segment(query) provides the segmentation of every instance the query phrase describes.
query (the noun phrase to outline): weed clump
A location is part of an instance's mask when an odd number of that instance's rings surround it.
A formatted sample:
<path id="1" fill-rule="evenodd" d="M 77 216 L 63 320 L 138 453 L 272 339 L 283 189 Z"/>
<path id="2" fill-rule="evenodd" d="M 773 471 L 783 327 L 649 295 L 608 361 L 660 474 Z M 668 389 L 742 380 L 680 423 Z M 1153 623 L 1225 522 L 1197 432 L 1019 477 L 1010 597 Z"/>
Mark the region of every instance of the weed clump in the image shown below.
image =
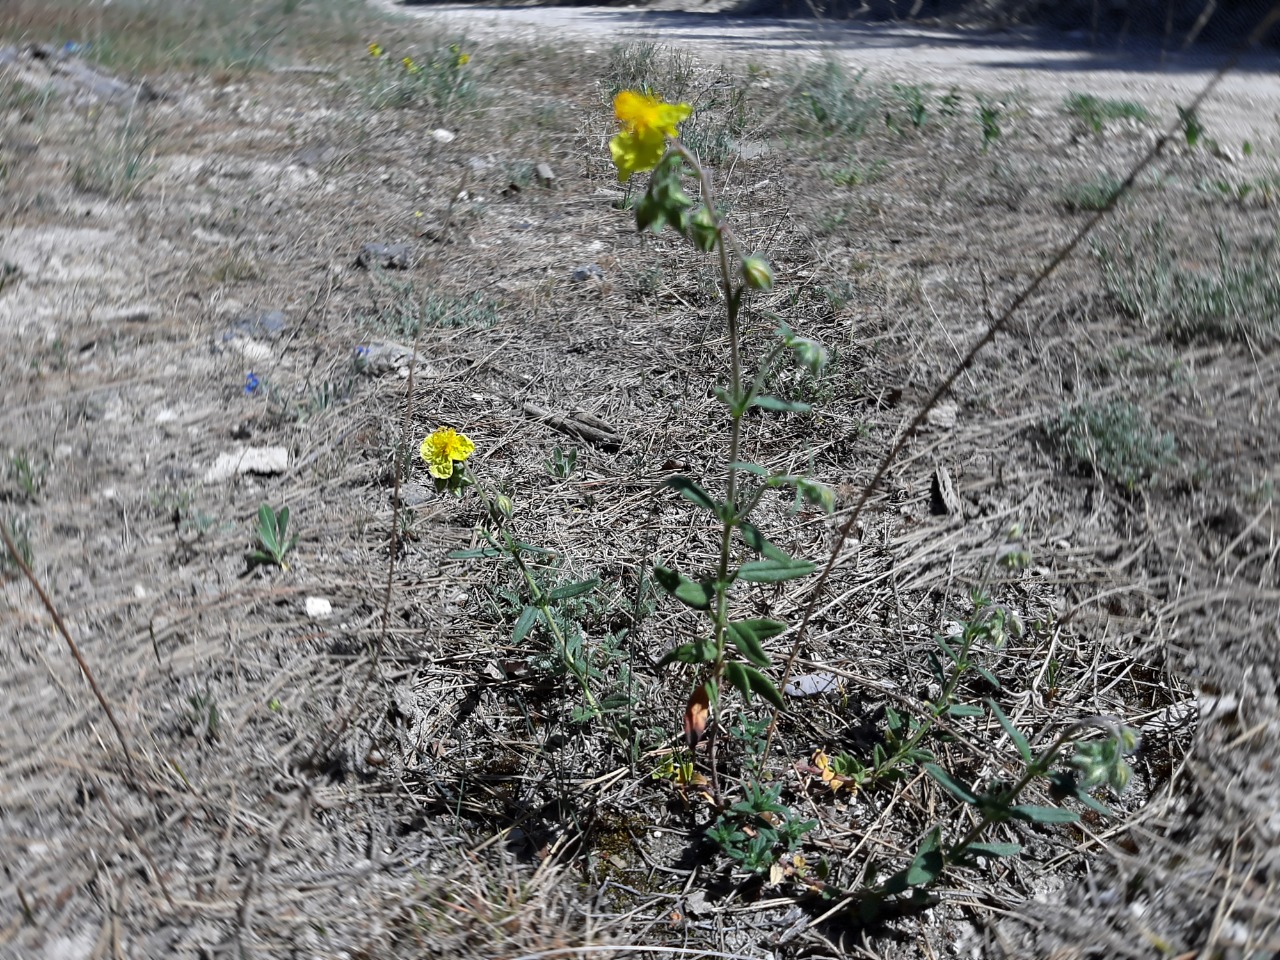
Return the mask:
<path id="1" fill-rule="evenodd" d="M 1176 442 L 1172 434 L 1160 432 L 1141 408 L 1131 402 L 1113 401 L 1103 405 L 1082 404 L 1060 413 L 1051 431 L 1066 458 L 1131 491 L 1148 482 L 1163 469 L 1175 463 Z"/>
<path id="2" fill-rule="evenodd" d="M 1214 256 L 1204 259 L 1171 248 L 1162 225 L 1158 222 L 1136 239 L 1121 235 L 1112 246 L 1100 246 L 1096 252 L 1101 264 L 1105 289 L 1125 313 L 1149 325 L 1160 327 L 1174 340 L 1273 341 L 1280 330 L 1280 247 L 1275 236 L 1241 245 L 1233 244 L 1221 228 L 1216 231 Z"/>

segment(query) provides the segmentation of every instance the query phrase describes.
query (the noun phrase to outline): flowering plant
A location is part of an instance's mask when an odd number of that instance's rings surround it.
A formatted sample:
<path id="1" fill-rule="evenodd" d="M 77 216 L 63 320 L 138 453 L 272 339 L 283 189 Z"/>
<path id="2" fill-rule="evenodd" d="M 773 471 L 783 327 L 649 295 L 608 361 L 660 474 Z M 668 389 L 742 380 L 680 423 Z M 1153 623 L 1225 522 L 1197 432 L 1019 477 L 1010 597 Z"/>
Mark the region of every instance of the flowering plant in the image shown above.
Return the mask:
<path id="1" fill-rule="evenodd" d="M 772 543 L 749 518 L 768 490 L 789 485 L 802 498 L 829 512 L 834 507 L 834 494 L 823 485 L 799 475 L 774 473 L 759 465 L 741 461 L 743 417 L 753 407 L 778 413 L 804 413 L 808 405 L 763 394 L 764 383 L 788 354 L 816 375 L 826 363 L 826 352 L 818 343 L 796 336 L 784 325 L 778 329 L 778 343 L 758 360 L 754 376 L 747 378 L 740 334 L 740 320 L 749 292 L 770 290 L 774 279 L 771 266 L 760 256 L 746 253 L 716 208 L 709 176 L 696 155 L 679 140 L 679 124 L 692 114 L 689 104 L 669 104 L 647 92 L 621 91 L 614 100 L 614 112 L 621 129 L 610 141 L 610 154 L 620 180 L 625 182 L 639 172 L 652 171 L 648 187 L 635 209 L 637 228 L 659 232 L 669 225 L 717 261 L 728 336 L 728 372 L 715 394 L 728 410 L 729 445 L 722 496 L 714 495 L 691 477 L 675 476 L 666 481 L 679 495 L 710 515 L 719 530 L 719 557 L 713 569 L 690 576 L 673 565 L 656 564 L 653 579 L 678 602 L 708 615 L 708 632 L 673 647 L 661 662 L 680 662 L 695 668 L 695 684 L 682 721 L 687 740 L 692 747 L 717 730 L 722 687 L 727 683 L 749 703 L 757 695 L 781 710 L 784 702 L 776 684 L 764 673 L 773 663 L 764 645 L 787 629 L 786 624 L 773 618 L 740 616 L 730 594 L 739 582 L 774 583 L 808 576 L 815 568 L 810 561 L 794 558 Z M 687 170 L 695 177 L 701 198 L 695 202 L 684 189 L 683 178 Z M 710 736 L 713 793 L 716 773 L 714 736 Z M 736 562 L 744 547 L 755 559 Z"/>

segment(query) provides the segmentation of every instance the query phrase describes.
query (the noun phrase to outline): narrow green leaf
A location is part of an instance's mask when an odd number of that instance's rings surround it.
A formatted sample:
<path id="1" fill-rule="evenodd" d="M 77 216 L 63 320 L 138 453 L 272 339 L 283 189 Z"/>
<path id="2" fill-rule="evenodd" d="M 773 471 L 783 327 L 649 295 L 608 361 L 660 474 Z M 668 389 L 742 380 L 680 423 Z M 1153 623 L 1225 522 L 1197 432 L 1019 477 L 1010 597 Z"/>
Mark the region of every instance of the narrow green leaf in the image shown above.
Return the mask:
<path id="1" fill-rule="evenodd" d="M 659 661 L 658 666 L 664 666 L 672 662 L 680 662 L 692 665 L 697 665 L 710 662 L 715 659 L 715 646 L 708 640 L 702 640 L 697 642 L 682 644 L 667 652 Z"/>
<path id="2" fill-rule="evenodd" d="M 928 775 L 953 794 L 964 802 L 974 805 L 978 804 L 978 798 L 968 789 L 952 778 L 950 774 L 935 763 L 926 763 L 923 768 Z"/>
<path id="3" fill-rule="evenodd" d="M 757 476 L 765 477 L 769 476 L 769 471 L 761 465 L 749 462 L 737 461 L 729 465 L 728 468 L 753 474 Z"/>
<path id="4" fill-rule="evenodd" d="M 947 714 L 954 717 L 969 717 L 982 716 L 983 712 L 982 708 L 973 704 L 953 704 L 948 707 L 946 711 Z"/>
<path id="5" fill-rule="evenodd" d="M 664 590 L 691 608 L 702 610 L 709 610 L 712 593 L 710 585 L 697 583 L 671 569 L 659 566 L 654 566 L 654 578 Z"/>
<path id="6" fill-rule="evenodd" d="M 992 857 L 1006 857 L 1018 855 L 1022 849 L 1021 845 L 1016 843 L 1004 843 L 992 842 L 990 843 L 973 843 L 964 849 L 966 854 Z"/>
<path id="7" fill-rule="evenodd" d="M 771 680 L 755 669 L 744 665 L 743 669 L 747 676 L 751 689 L 779 709 L 786 708 L 781 694 Z"/>
<path id="8" fill-rule="evenodd" d="M 1079 815 L 1074 811 L 1065 808 L 1036 805 L 1018 805 L 1012 807 L 1010 812 L 1017 818 L 1039 823 L 1073 823 L 1080 819 Z"/>
<path id="9" fill-rule="evenodd" d="M 809 404 L 798 401 L 791 401 L 768 395 L 760 395 L 753 398 L 753 405 L 767 410 L 783 412 L 807 412 L 812 408 Z"/>
<path id="10" fill-rule="evenodd" d="M 922 887 L 932 885 L 941 875 L 946 866 L 940 848 L 940 830 L 936 828 L 925 837 L 910 867 L 906 872 L 905 877 L 906 884 L 913 887 Z"/>
<path id="11" fill-rule="evenodd" d="M 1033 755 L 1028 741 L 1014 725 L 993 698 L 987 698 L 986 702 L 998 721 L 1010 737 L 1024 762 L 1029 763 L 1033 760 Z"/>
<path id="12" fill-rule="evenodd" d="M 446 555 L 449 559 L 460 560 L 466 559 L 489 558 L 502 555 L 504 551 L 495 547 L 483 547 L 481 548 L 467 549 L 451 551 Z"/>
<path id="13" fill-rule="evenodd" d="M 937 644 L 946 654 L 951 661 L 958 664 L 960 660 L 959 654 L 953 648 L 942 635 L 936 635 L 934 639 Z"/>
<path id="14" fill-rule="evenodd" d="M 521 552 L 547 556 L 554 556 L 555 552 L 551 550 L 535 546 L 519 540 L 513 539 L 509 541 L 511 547 Z"/>
<path id="15" fill-rule="evenodd" d="M 972 664 L 973 669 L 987 681 L 994 689 L 998 690 L 1002 689 L 1000 682 L 990 671 L 981 666 L 976 664 Z"/>
<path id="16" fill-rule="evenodd" d="M 767 668 L 772 661 L 762 648 L 762 641 L 777 635 L 787 629 L 785 624 L 770 620 L 748 620 L 729 624 L 727 628 L 730 640 L 745 657 L 758 666 Z"/>
<path id="17" fill-rule="evenodd" d="M 288 506 L 283 506 L 276 515 L 276 528 L 281 542 L 286 535 L 290 513 Z"/>
<path id="18" fill-rule="evenodd" d="M 814 571 L 816 565 L 809 561 L 792 559 L 785 561 L 769 558 L 745 563 L 738 569 L 737 578 L 748 582 L 767 583 L 780 582 L 805 577 Z"/>
<path id="19" fill-rule="evenodd" d="M 756 526 L 745 521 L 738 524 L 738 528 L 744 540 L 750 548 L 765 557 L 783 562 L 792 562 L 792 557 L 768 540 Z"/>
<path id="20" fill-rule="evenodd" d="M 598 585 L 598 578 L 591 579 L 558 586 L 550 591 L 546 597 L 552 601 L 557 601 L 567 599 L 588 593 Z"/>
<path id="21" fill-rule="evenodd" d="M 691 479 L 682 475 L 676 475 L 667 479 L 666 484 L 675 490 L 687 500 L 719 517 L 723 515 L 723 507 L 712 498 L 707 492 Z"/>
<path id="22" fill-rule="evenodd" d="M 726 677 L 731 685 L 742 693 L 747 703 L 751 703 L 752 686 L 747 673 L 747 669 L 742 663 L 731 661 L 725 664 Z"/>
<path id="23" fill-rule="evenodd" d="M 513 629 L 513 642 L 518 645 L 526 638 L 541 617 L 541 612 L 537 607 L 525 606 Z"/>

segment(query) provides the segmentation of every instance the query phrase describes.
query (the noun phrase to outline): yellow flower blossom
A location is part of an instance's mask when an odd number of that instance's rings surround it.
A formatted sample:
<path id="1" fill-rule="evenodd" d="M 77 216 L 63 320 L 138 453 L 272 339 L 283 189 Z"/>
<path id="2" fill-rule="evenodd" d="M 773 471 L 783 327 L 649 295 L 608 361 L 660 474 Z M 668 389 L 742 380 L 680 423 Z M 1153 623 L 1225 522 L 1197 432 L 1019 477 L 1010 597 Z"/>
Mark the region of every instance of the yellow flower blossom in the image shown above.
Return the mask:
<path id="1" fill-rule="evenodd" d="M 412 74 L 420 73 L 420 69 L 411 58 L 406 56 L 402 59 L 402 63 L 406 71 Z"/>
<path id="2" fill-rule="evenodd" d="M 369 43 L 368 50 L 370 55 L 375 58 L 379 58 L 384 54 L 384 49 L 375 41 Z"/>
<path id="3" fill-rule="evenodd" d="M 461 52 L 456 55 L 455 65 L 458 67 L 464 66 L 470 62 L 471 58 L 470 53 Z"/>
<path id="4" fill-rule="evenodd" d="M 610 151 L 621 182 L 626 182 L 633 173 L 654 169 L 665 151 L 667 139 L 679 136 L 677 125 L 689 117 L 692 108 L 687 104 L 669 104 L 641 92 L 626 90 L 615 96 L 614 111 L 622 129 L 610 142 Z"/>
<path id="5" fill-rule="evenodd" d="M 437 479 L 446 480 L 454 474 L 454 464 L 464 462 L 475 450 L 475 444 L 464 435 L 456 432 L 452 428 L 442 427 L 429 434 L 423 441 L 420 448 L 420 455 L 427 464 L 431 475 Z"/>

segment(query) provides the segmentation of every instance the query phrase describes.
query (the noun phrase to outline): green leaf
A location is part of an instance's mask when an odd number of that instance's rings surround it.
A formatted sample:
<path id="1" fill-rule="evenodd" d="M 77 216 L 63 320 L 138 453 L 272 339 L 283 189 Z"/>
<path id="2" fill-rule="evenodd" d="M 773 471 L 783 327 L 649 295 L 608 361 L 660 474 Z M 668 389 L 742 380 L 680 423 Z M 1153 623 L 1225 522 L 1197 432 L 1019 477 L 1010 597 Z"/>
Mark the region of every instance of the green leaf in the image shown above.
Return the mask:
<path id="1" fill-rule="evenodd" d="M 740 461 L 736 461 L 728 466 L 731 469 L 753 474 L 757 476 L 765 477 L 769 476 L 769 471 L 764 467 L 758 464 Z"/>
<path id="2" fill-rule="evenodd" d="M 942 635 L 935 635 L 935 641 L 938 645 L 954 663 L 960 664 L 960 656 Z"/>
<path id="3" fill-rule="evenodd" d="M 666 484 L 674 489 L 683 497 L 696 505 L 705 509 L 718 517 L 723 516 L 723 506 L 715 501 L 707 492 L 691 479 L 682 475 L 676 475 L 667 479 Z"/>
<path id="4" fill-rule="evenodd" d="M 547 556 L 554 556 L 555 552 L 551 550 L 535 546 L 519 540 L 512 539 L 508 542 L 510 547 L 521 552 Z"/>
<path id="5" fill-rule="evenodd" d="M 731 641 L 748 660 L 760 667 L 768 667 L 772 661 L 763 649 L 762 642 L 786 630 L 786 624 L 771 620 L 756 619 L 727 624 L 727 630 Z"/>
<path id="6" fill-rule="evenodd" d="M 725 664 L 726 677 L 730 684 L 742 693 L 747 703 L 751 702 L 752 687 L 747 672 L 748 667 L 736 661 L 730 661 Z"/>
<path id="7" fill-rule="evenodd" d="M 987 698 L 986 702 L 994 715 L 1011 739 L 1024 762 L 1028 763 L 1032 761 L 1033 755 L 1028 741 L 1017 729 L 996 702 L 991 698 Z"/>
<path id="8" fill-rule="evenodd" d="M 593 578 L 588 580 L 576 582 L 559 586 L 548 592 L 547 599 L 551 601 L 557 601 L 571 598 L 588 593 L 598 585 L 598 578 Z"/>
<path id="9" fill-rule="evenodd" d="M 905 882 L 911 887 L 920 887 L 932 885 L 941 875 L 946 866 L 940 848 L 940 828 L 935 828 L 924 839 L 910 867 L 905 873 Z"/>
<path id="10" fill-rule="evenodd" d="M 993 857 L 1006 857 L 1018 855 L 1022 849 L 1021 845 L 1016 843 L 1004 843 L 993 842 L 989 843 L 972 843 L 963 851 L 968 855 L 975 855 Z"/>
<path id="11" fill-rule="evenodd" d="M 793 558 L 788 554 L 769 541 L 755 525 L 747 522 L 741 522 L 738 526 L 741 536 L 749 547 L 765 557 L 782 562 L 791 563 Z"/>
<path id="12" fill-rule="evenodd" d="M 513 642 L 519 644 L 526 638 L 541 617 L 541 610 L 532 606 L 525 606 L 513 629 Z"/>
<path id="13" fill-rule="evenodd" d="M 1040 823 L 1072 823 L 1081 819 L 1075 811 L 1059 807 L 1053 807 L 1038 805 L 1018 805 L 1010 808 L 1012 815 L 1020 819 Z"/>
<path id="14" fill-rule="evenodd" d="M 808 561 L 791 559 L 783 560 L 769 558 L 745 563 L 738 569 L 737 578 L 747 582 L 766 583 L 780 582 L 805 577 L 814 571 L 816 565 Z"/>
<path id="15" fill-rule="evenodd" d="M 659 668 L 673 662 L 680 662 L 692 665 L 697 665 L 712 662 L 715 658 L 715 646 L 710 640 L 702 640 L 691 643 L 682 644 L 667 652 L 658 663 Z"/>
<path id="16" fill-rule="evenodd" d="M 695 609 L 706 610 L 710 608 L 713 590 L 710 585 L 696 582 L 667 567 L 654 566 L 654 578 L 664 590 L 683 603 Z"/>
<path id="17" fill-rule="evenodd" d="M 786 708 L 781 694 L 771 680 L 752 667 L 744 666 L 743 669 L 746 674 L 751 689 L 780 710 Z"/>
<path id="18" fill-rule="evenodd" d="M 459 560 L 468 559 L 489 558 L 502 555 L 504 551 L 495 547 L 483 547 L 481 548 L 467 549 L 451 551 L 445 555 L 450 559 Z"/>
<path id="19" fill-rule="evenodd" d="M 982 708 L 976 705 L 970 704 L 953 704 L 947 708 L 946 713 L 951 716 L 956 717 L 969 717 L 982 716 L 983 712 Z"/>
<path id="20" fill-rule="evenodd" d="M 768 410 L 782 412 L 808 412 L 811 408 L 810 404 L 798 401 L 792 401 L 768 395 L 760 395 L 753 398 L 752 405 Z"/>
<path id="21" fill-rule="evenodd" d="M 276 515 L 275 524 L 280 540 L 283 540 L 286 535 L 290 512 L 288 506 L 283 506 Z"/>
<path id="22" fill-rule="evenodd" d="M 927 774 L 950 792 L 963 801 L 973 805 L 979 804 L 978 798 L 968 789 L 952 778 L 949 773 L 935 763 L 925 763 L 923 768 Z"/>
<path id="23" fill-rule="evenodd" d="M 1002 689 L 1000 682 L 990 671 L 979 665 L 975 664 L 971 664 L 974 670 L 996 690 Z"/>

